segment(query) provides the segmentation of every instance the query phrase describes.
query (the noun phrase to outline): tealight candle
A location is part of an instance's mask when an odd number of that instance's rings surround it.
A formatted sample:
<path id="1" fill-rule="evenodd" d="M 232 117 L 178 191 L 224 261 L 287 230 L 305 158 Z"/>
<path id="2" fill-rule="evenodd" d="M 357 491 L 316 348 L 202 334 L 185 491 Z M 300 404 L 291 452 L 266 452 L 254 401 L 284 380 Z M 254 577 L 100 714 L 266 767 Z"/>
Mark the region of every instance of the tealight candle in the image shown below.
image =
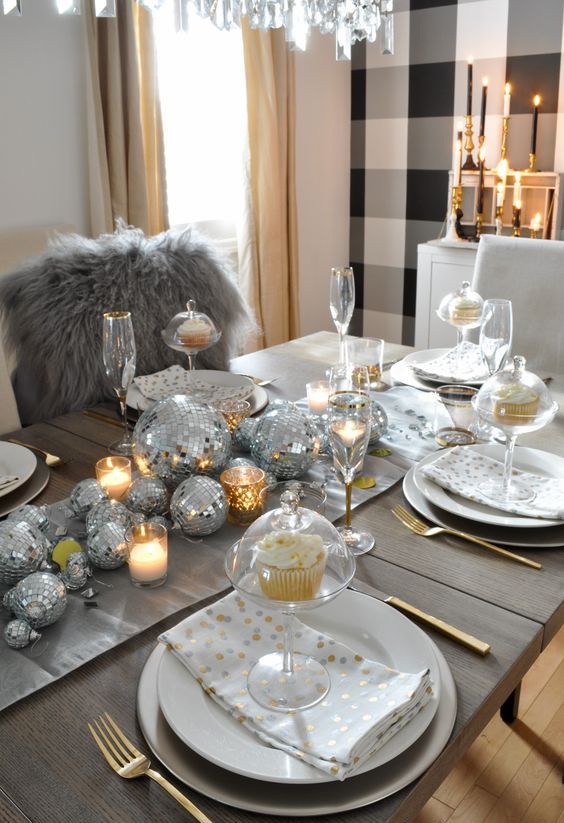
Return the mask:
<path id="1" fill-rule="evenodd" d="M 266 473 L 257 467 L 247 466 L 238 466 L 224 471 L 220 476 L 220 481 L 226 495 L 229 505 L 228 520 L 235 525 L 245 526 L 251 523 L 261 514 L 263 499 L 261 494 L 265 486 Z"/>
<path id="2" fill-rule="evenodd" d="M 327 411 L 329 395 L 329 385 L 328 381 L 318 381 L 314 382 L 306 383 L 307 398 L 309 411 L 315 414 L 322 414 Z"/>
<path id="3" fill-rule="evenodd" d="M 131 463 L 128 458 L 119 456 L 112 456 L 99 460 L 96 464 L 96 477 L 100 485 L 106 489 L 110 498 L 118 500 L 122 498 L 131 484 Z"/>
<path id="4" fill-rule="evenodd" d="M 336 435 L 345 447 L 349 448 L 355 445 L 358 441 L 363 439 L 365 435 L 367 427 L 367 422 L 356 419 L 349 418 L 333 422 L 331 428 L 332 432 Z"/>
<path id="5" fill-rule="evenodd" d="M 168 551 L 167 530 L 163 525 L 152 523 L 142 523 L 132 527 L 128 535 L 130 546 L 128 563 L 131 581 L 135 586 L 151 588 L 158 586 L 165 582 L 167 576 L 168 558 Z"/>

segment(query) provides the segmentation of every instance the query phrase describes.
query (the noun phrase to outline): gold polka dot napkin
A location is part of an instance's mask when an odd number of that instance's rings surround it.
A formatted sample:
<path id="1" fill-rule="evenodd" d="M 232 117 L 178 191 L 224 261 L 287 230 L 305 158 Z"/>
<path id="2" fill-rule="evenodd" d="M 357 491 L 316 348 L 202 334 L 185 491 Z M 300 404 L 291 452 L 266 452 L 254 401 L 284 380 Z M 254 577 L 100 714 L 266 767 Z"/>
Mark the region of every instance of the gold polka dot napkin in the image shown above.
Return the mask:
<path id="1" fill-rule="evenodd" d="M 250 381 L 246 381 L 240 385 L 221 385 L 200 376 L 197 371 L 188 371 L 179 365 L 174 365 L 164 370 L 150 375 L 135 377 L 134 382 L 146 399 L 154 400 L 164 399 L 176 394 L 183 394 L 192 395 L 195 401 L 212 403 L 224 399 L 246 399 L 252 394 L 254 387 Z"/>
<path id="2" fill-rule="evenodd" d="M 189 617 L 159 638 L 181 662 L 211 698 L 264 742 L 304 761 L 341 780 L 352 774 L 427 704 L 432 693 L 429 669 L 415 674 L 399 672 L 372 660 L 366 659 L 338 641 L 296 620 L 295 651 L 313 656 L 325 665 L 331 676 L 331 689 L 323 702 L 303 711 L 284 713 L 267 710 L 255 702 L 247 691 L 247 675 L 255 661 L 264 654 L 283 649 L 283 616 L 278 612 L 262 608 L 234 592 L 211 606 Z"/>

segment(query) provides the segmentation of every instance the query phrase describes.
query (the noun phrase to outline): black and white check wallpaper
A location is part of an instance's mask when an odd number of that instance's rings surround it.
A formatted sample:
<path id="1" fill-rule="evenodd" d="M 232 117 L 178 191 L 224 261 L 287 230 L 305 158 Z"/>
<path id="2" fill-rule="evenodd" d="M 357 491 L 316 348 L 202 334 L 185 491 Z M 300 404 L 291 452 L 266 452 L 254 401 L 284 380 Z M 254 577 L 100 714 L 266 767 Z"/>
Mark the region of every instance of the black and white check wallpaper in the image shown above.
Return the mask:
<path id="1" fill-rule="evenodd" d="M 512 88 L 508 157 L 513 168 L 527 168 L 532 119 L 531 102 L 535 93 L 541 94 L 537 155 L 540 170 L 564 172 L 564 121 L 563 0 L 395 0 L 395 55 L 382 55 L 378 44 L 357 44 L 353 50 L 352 79 L 350 260 L 355 272 L 357 303 L 354 332 L 409 344 L 413 342 L 416 287 L 417 245 L 440 236 L 447 209 L 449 169 L 453 166 L 453 147 L 457 124 L 465 115 L 468 56 L 474 59 L 473 107 L 475 136 L 478 126 L 483 75 L 489 78 L 485 139 L 489 158 L 498 163 L 501 139 L 504 83 L 510 81 Z"/>

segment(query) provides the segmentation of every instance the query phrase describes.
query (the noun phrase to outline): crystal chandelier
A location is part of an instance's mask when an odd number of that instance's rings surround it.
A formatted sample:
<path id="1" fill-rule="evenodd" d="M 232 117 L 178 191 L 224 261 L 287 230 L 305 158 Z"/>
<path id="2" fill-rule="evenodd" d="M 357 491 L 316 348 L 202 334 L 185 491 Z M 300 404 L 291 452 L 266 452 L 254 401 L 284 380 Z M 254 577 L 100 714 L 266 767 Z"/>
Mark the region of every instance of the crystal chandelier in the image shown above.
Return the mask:
<path id="1" fill-rule="evenodd" d="M 330 33 L 335 35 L 337 60 L 350 60 L 352 43 L 364 40 L 373 43 L 379 38 L 383 54 L 393 54 L 394 33 L 393 28 L 393 0 L 135 0 L 156 14 L 164 4 L 174 3 L 178 30 L 189 30 L 189 6 L 202 17 L 209 18 L 217 28 L 228 30 L 234 25 L 240 26 L 241 18 L 246 17 L 251 28 L 265 30 L 284 27 L 287 41 L 290 47 L 304 50 L 307 45 L 307 38 L 312 27 L 317 27 L 322 34 Z M 60 14 L 81 14 L 83 2 L 92 3 L 97 17 L 116 17 L 116 0 L 53 0 Z M 20 16 L 22 12 L 22 0 L 0 0 L 4 15 Z"/>

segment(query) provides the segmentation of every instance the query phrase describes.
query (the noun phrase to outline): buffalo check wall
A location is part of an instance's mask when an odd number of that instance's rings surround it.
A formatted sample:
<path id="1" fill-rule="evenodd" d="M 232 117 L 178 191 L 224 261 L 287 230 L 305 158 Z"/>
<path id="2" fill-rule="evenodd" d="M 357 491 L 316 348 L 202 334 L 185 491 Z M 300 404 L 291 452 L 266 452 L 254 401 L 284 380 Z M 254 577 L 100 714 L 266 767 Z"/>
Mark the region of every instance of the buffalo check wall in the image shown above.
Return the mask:
<path id="1" fill-rule="evenodd" d="M 357 302 L 355 332 L 413 344 L 416 289 L 417 244 L 442 236 L 447 209 L 448 193 L 448 169 L 452 168 L 456 123 L 465 116 L 467 58 L 474 57 L 473 111 L 475 135 L 478 129 L 482 76 L 490 78 L 485 136 L 488 160 L 498 163 L 501 139 L 504 82 L 512 83 L 508 157 L 514 168 L 527 168 L 532 118 L 532 97 L 538 92 L 542 97 L 537 149 L 538 169 L 564 172 L 564 115 L 563 0 L 395 0 L 395 55 L 381 55 L 379 44 L 357 44 L 353 50 L 352 79 L 350 259 L 355 271 Z"/>

